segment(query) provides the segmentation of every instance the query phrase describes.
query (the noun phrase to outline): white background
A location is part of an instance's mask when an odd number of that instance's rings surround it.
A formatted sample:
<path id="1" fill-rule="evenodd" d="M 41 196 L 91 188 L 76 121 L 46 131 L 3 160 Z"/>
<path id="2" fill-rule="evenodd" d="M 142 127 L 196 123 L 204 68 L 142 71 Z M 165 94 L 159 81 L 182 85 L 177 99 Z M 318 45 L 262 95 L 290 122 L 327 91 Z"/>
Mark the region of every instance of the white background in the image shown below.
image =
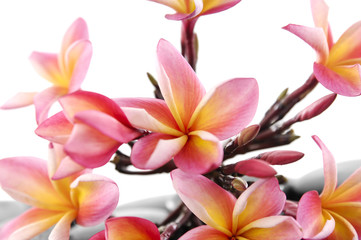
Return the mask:
<path id="1" fill-rule="evenodd" d="M 95 91 L 110 97 L 151 97 L 153 89 L 146 76 L 146 71 L 155 74 L 155 52 L 157 43 L 161 37 L 171 42 L 179 49 L 180 23 L 163 18 L 166 13 L 173 13 L 173 9 L 145 0 L 97 0 L 64 0 L 60 1 L 38 0 L 17 0 L 9 1 L 1 0 L 0 8 L 0 104 L 4 102 L 19 91 L 40 91 L 51 85 L 35 72 L 28 59 L 32 51 L 58 52 L 64 32 L 76 18 L 81 17 L 87 21 L 94 51 L 89 71 L 82 86 L 84 90 Z M 281 91 L 287 87 L 292 91 L 303 83 L 312 72 L 312 66 L 315 59 L 315 53 L 306 43 L 281 28 L 290 23 L 313 26 L 309 0 L 244 0 L 231 9 L 221 13 L 201 17 L 195 27 L 200 42 L 199 61 L 197 72 L 200 79 L 208 89 L 222 81 L 236 77 L 253 77 L 258 80 L 260 91 L 259 107 L 252 124 L 258 123 L 266 110 L 274 101 Z M 360 97 L 352 98 L 339 96 L 331 108 L 318 118 L 294 126 L 295 133 L 303 137 L 290 145 L 281 148 L 305 152 L 305 157 L 297 163 L 276 168 L 280 174 L 293 178 L 297 178 L 316 168 L 322 167 L 322 154 L 310 137 L 315 134 L 323 140 L 339 162 L 361 158 L 360 143 L 359 136 L 361 132 Z M 33 106 L 20 109 L 0 112 L 0 158 L 16 156 L 34 156 L 47 159 L 47 141 L 36 136 L 33 132 L 36 126 Z M 118 184 L 120 191 L 120 203 L 166 194 L 173 192 L 170 178 L 167 174 L 149 177 L 137 176 L 124 176 L 117 173 L 111 163 L 95 171 L 114 179 Z M 361 2 L 357 0 L 330 1 L 328 3 L 330 7 L 329 19 L 335 40 L 354 22 L 361 20 Z M 319 85 L 312 93 L 287 116 L 291 117 L 309 104 L 330 92 Z M 10 199 L 4 192 L 0 190 L 0 200 Z M 251 152 L 245 156 L 238 156 L 238 160 L 257 155 Z"/>

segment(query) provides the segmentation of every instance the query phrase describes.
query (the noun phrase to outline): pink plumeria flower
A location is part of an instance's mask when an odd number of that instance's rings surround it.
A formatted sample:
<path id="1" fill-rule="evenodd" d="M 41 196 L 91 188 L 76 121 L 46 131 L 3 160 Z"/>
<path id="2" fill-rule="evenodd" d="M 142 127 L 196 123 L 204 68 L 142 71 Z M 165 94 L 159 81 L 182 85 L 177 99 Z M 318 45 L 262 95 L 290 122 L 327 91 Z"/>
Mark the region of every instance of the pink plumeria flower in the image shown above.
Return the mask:
<path id="1" fill-rule="evenodd" d="M 168 42 L 164 40 L 160 40 L 157 51 L 159 66 L 159 86 L 165 100 L 143 98 L 115 99 L 120 106 L 133 126 L 137 128 L 152 131 L 152 133 L 136 142 L 132 150 L 131 159 L 134 166 L 141 169 L 155 169 L 163 165 L 173 158 L 176 166 L 186 171 L 196 173 L 205 173 L 219 166 L 222 162 L 223 152 L 221 141 L 237 134 L 250 122 L 255 113 L 258 101 L 258 86 L 255 79 L 245 78 L 238 78 L 227 81 L 207 93 L 193 70 L 177 50 Z"/>
<path id="2" fill-rule="evenodd" d="M 36 129 L 36 133 L 40 136 L 52 142 L 63 144 L 65 153 L 74 161 L 86 168 L 94 168 L 102 166 L 107 163 L 122 143 L 126 143 L 141 135 L 141 132 L 133 128 L 119 106 L 112 100 L 98 93 L 83 91 L 82 90 L 69 94 L 59 99 L 60 103 L 64 110 L 47 119 Z"/>
<path id="3" fill-rule="evenodd" d="M 322 193 L 319 195 L 317 191 L 311 191 L 304 194 L 300 200 L 297 213 L 297 220 L 303 228 L 304 234 L 304 238 L 309 239 L 322 239 L 335 240 L 348 239 L 356 240 L 361 238 L 361 223 L 360 219 L 361 207 L 361 168 L 357 169 L 354 173 L 339 186 L 337 188 L 337 172 L 335 160 L 330 152 L 321 140 L 317 136 L 313 136 L 313 138 L 321 149 L 323 154 L 324 175 L 325 181 Z"/>
<path id="4" fill-rule="evenodd" d="M 284 28 L 301 38 L 313 48 L 314 48 L 317 53 L 317 60 L 314 64 L 314 74 L 318 81 L 327 88 L 335 93 L 347 96 L 357 96 L 361 94 L 361 37 L 361 21 L 356 23 L 346 30 L 336 43 L 333 43 L 331 31 L 328 22 L 328 7 L 323 0 L 311 0 L 311 8 L 315 27 L 308 27 L 291 24 L 285 27 Z"/>
<path id="5" fill-rule="evenodd" d="M 174 14 L 167 14 L 165 18 L 172 20 L 184 20 L 201 16 L 202 15 L 210 14 L 220 12 L 232 7 L 242 0 L 150 0 L 158 3 L 163 4 L 175 10 L 177 12 Z"/>
<path id="6" fill-rule="evenodd" d="M 3 109 L 9 109 L 21 107 L 34 104 L 36 109 L 36 118 L 38 123 L 40 123 L 47 118 L 49 109 L 52 105 L 59 97 L 75 91 L 79 90 L 87 72 L 90 63 L 92 52 L 92 46 L 90 42 L 86 22 L 79 17 L 68 29 L 63 39 L 61 49 L 59 54 L 51 53 L 33 52 L 30 57 L 31 62 L 39 74 L 54 85 L 39 93 L 19 93 L 2 106 Z"/>
<path id="7" fill-rule="evenodd" d="M 88 240 L 115 240 L 119 239 L 124 240 L 160 240 L 160 234 L 156 225 L 148 220 L 136 217 L 119 217 L 117 218 L 112 218 L 108 219 L 105 223 L 105 230 L 102 231 L 96 234 Z"/>
<path id="8" fill-rule="evenodd" d="M 84 226 L 94 226 L 106 220 L 117 206 L 119 195 L 118 186 L 111 180 L 102 176 L 90 173 L 76 174 L 56 181 L 50 180 L 56 170 L 59 163 L 54 155 L 53 148 L 49 149 L 54 156 L 50 159 L 48 169 L 46 161 L 33 157 L 18 157 L 8 158 L 0 160 L 0 185 L 11 197 L 33 207 L 0 228 L 0 239 L 31 239 L 36 236 L 55 225 L 50 234 L 49 239 L 69 239 L 70 224 L 75 220 L 77 224 Z"/>
<path id="9" fill-rule="evenodd" d="M 206 225 L 194 228 L 181 237 L 180 240 L 201 240 L 206 239 L 229 240 L 267 240 L 272 239 L 283 240 L 294 240 L 302 238 L 302 233 L 298 224 L 293 217 L 285 216 L 278 216 L 281 212 L 285 204 L 286 196 L 280 189 L 276 178 L 271 178 L 257 181 L 244 191 L 238 199 L 212 181 L 201 175 L 187 174 L 178 169 L 171 172 L 174 187 L 179 196 L 189 209 Z"/>

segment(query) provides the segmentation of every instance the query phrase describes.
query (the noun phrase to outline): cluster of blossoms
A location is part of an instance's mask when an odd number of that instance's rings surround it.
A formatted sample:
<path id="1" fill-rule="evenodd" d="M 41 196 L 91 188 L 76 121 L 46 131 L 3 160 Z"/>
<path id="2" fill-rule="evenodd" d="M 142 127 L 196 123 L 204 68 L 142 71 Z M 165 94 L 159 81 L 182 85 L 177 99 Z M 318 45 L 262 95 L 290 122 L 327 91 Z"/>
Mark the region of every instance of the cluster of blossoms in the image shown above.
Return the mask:
<path id="1" fill-rule="evenodd" d="M 270 239 L 284 240 L 311 239 L 361 239 L 361 167 L 337 187 L 336 163 L 331 153 L 317 136 L 312 137 L 323 153 L 324 187 L 320 194 L 315 190 L 304 193 L 297 201 L 290 201 L 280 187 L 281 181 L 272 165 L 289 164 L 302 158 L 303 154 L 295 151 L 273 151 L 229 164 L 227 160 L 242 153 L 291 143 L 296 138 L 290 128 L 293 124 L 314 118 L 327 109 L 338 95 L 357 96 L 361 94 L 361 22 L 354 23 L 334 44 L 327 18 L 329 9 L 323 0 L 310 0 L 315 27 L 308 27 L 290 24 L 284 28 L 302 39 L 316 50 L 317 56 L 311 76 L 301 87 L 290 94 L 283 93 L 271 107 L 260 124 L 248 126 L 254 117 L 258 103 L 258 84 L 254 78 L 236 78 L 225 81 L 207 92 L 195 73 L 197 58 L 197 40 L 193 30 L 197 20 L 200 16 L 225 10 L 236 5 L 241 0 L 152 0 L 175 9 L 176 14 L 166 15 L 168 19 L 182 21 L 181 53 L 167 40 L 161 39 L 156 49 L 158 63 L 157 78 L 149 77 L 155 87 L 155 98 L 121 98 L 111 99 L 98 93 L 81 90 L 81 85 L 86 75 L 92 55 L 92 46 L 85 21 L 79 17 L 65 33 L 59 54 L 36 52 L 31 54 L 30 59 L 38 73 L 54 85 L 40 92 L 34 93 L 19 93 L 3 105 L 1 109 L 12 109 L 34 104 L 38 126 L 34 133 L 49 141 L 49 158 L 47 162 L 34 157 L 13 157 L 0 160 L 0 185 L 12 198 L 33 207 L 0 227 L 0 239 L 31 239 L 53 226 L 48 239 L 70 239 L 70 229 L 73 222 L 82 226 L 93 226 L 103 222 L 106 229 L 94 235 L 91 239 L 163 239 L 253 240 Z M 100 167 L 112 160 L 120 173 L 143 174 L 168 173 L 181 202 L 179 214 L 160 226 L 148 220 L 132 216 L 126 217 L 111 217 L 118 203 L 119 191 L 113 180 L 92 173 L 92 169 Z M 319 99 L 292 118 L 276 126 L 295 104 L 303 99 L 319 82 L 333 93 Z M 49 111 L 55 101 L 60 103 L 63 110 L 49 117 Z M 130 157 L 118 150 L 123 143 L 132 147 Z M 223 140 L 229 140 L 224 147 Z"/>

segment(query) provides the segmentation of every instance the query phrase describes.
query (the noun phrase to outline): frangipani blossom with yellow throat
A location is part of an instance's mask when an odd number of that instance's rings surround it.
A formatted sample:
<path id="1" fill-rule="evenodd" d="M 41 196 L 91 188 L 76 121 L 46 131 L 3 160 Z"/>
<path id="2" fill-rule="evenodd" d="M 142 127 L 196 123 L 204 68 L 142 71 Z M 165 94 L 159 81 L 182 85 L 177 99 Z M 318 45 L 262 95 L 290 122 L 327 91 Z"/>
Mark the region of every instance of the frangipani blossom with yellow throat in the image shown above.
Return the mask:
<path id="1" fill-rule="evenodd" d="M 38 93 L 29 93 L 25 92 L 19 93 L 5 103 L 1 108 L 4 109 L 10 109 L 22 107 L 29 105 L 34 104 L 36 109 L 36 119 L 39 124 L 47 118 L 49 109 L 52 105 L 59 97 L 75 91 L 79 90 L 87 72 L 90 62 L 92 54 L 92 46 L 89 38 L 88 29 L 86 23 L 82 18 L 78 18 L 69 28 L 65 34 L 62 42 L 61 49 L 59 54 L 53 53 L 34 52 L 31 54 L 30 59 L 36 71 L 44 78 L 54 85 Z"/>
<path id="2" fill-rule="evenodd" d="M 201 175 L 188 174 L 178 169 L 171 172 L 174 187 L 179 196 L 188 208 L 202 221 L 207 225 L 194 228 L 182 236 L 179 240 L 248 240 L 297 240 L 302 238 L 302 233 L 300 227 L 293 217 L 286 216 L 278 216 L 282 211 L 286 198 L 285 194 L 279 188 L 278 181 L 274 178 L 259 180 L 253 184 L 242 193 L 238 199 L 212 181 Z"/>
<path id="3" fill-rule="evenodd" d="M 105 177 L 91 173 L 75 174 L 63 179 L 55 181 L 51 179 L 59 164 L 59 159 L 52 145 L 50 148 L 51 157 L 47 169 L 47 164 L 44 160 L 33 157 L 17 157 L 2 159 L 0 161 L 0 185 L 10 196 L 16 200 L 32 206 L 33 207 L 0 228 L 0 239 L 31 239 L 54 225 L 55 225 L 50 234 L 49 239 L 69 239 L 69 234 L 71 223 L 75 220 L 77 224 L 84 226 L 94 226 L 106 220 L 117 206 L 119 195 L 118 187 L 113 181 Z"/>
<path id="4" fill-rule="evenodd" d="M 239 133 L 252 119 L 255 113 L 258 102 L 258 86 L 255 79 L 247 78 L 237 78 L 226 81 L 207 93 L 193 70 L 179 52 L 168 42 L 162 39 L 158 43 L 157 53 L 159 66 L 158 70 L 159 76 L 158 83 L 165 100 L 146 98 L 127 98 L 115 99 L 132 125 L 136 128 L 152 131 L 152 133 L 140 139 L 134 144 L 131 155 L 132 164 L 136 167 L 142 169 L 155 169 L 162 166 L 173 158 L 176 166 L 187 172 L 200 173 L 205 173 L 216 168 L 221 164 L 223 157 L 223 149 L 220 141 L 231 137 Z"/>
<path id="5" fill-rule="evenodd" d="M 308 192 L 303 195 L 299 202 L 297 214 L 297 220 L 303 229 L 305 239 L 346 240 L 344 239 L 356 240 L 361 238 L 361 221 L 360 217 L 361 211 L 361 168 L 358 169 L 337 188 L 337 172 L 335 160 L 330 152 L 321 140 L 317 136 L 313 136 L 313 138 L 321 149 L 323 154 L 324 176 L 325 179 L 323 191 L 320 195 L 315 191 Z"/>
<path id="6" fill-rule="evenodd" d="M 202 15 L 210 14 L 220 12 L 232 7 L 242 0 L 150 0 L 170 7 L 177 12 L 174 14 L 167 14 L 165 18 L 172 20 L 184 20 L 198 17 Z"/>
<path id="7" fill-rule="evenodd" d="M 116 218 L 112 218 L 108 219 L 105 223 L 105 230 L 101 231 L 88 240 L 119 240 L 117 239 L 124 240 L 160 240 L 160 234 L 158 229 L 156 225 L 148 220 L 142 218 L 134 217 L 120 217 Z"/>
<path id="8" fill-rule="evenodd" d="M 338 94 L 349 96 L 357 96 L 361 94 L 361 21 L 354 24 L 343 33 L 336 43 L 333 43 L 331 31 L 328 22 L 328 7 L 324 1 L 325 0 L 311 0 L 311 8 L 315 27 L 309 27 L 291 24 L 283 28 L 287 30 L 301 38 L 313 48 L 314 48 L 317 54 L 317 61 L 315 62 L 313 67 L 315 76 L 320 83 L 330 90 Z"/>

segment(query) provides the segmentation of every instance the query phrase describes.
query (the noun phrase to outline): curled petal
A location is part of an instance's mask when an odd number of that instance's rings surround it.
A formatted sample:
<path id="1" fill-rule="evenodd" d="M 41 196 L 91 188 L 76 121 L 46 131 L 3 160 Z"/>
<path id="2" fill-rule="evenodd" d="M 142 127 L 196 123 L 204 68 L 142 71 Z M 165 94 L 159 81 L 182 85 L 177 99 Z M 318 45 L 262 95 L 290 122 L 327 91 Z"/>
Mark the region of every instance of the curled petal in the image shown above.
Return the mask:
<path id="1" fill-rule="evenodd" d="M 34 96 L 38 93 L 36 92 L 22 92 L 18 93 L 3 104 L 0 108 L 1 109 L 11 109 L 23 107 L 30 105 L 34 103 Z"/>
<path id="2" fill-rule="evenodd" d="M 280 214 L 284 206 L 286 198 L 285 194 L 280 190 L 277 179 L 275 177 L 263 180 L 258 180 L 242 193 L 240 197 L 238 198 L 233 211 L 233 230 L 240 229 L 252 222 L 258 219 L 266 217 Z"/>
<path id="3" fill-rule="evenodd" d="M 303 228 L 304 237 L 308 239 L 308 238 L 313 239 L 322 239 L 330 235 L 334 228 L 335 222 L 331 215 L 327 212 L 322 209 L 321 200 L 318 195 L 317 191 L 312 191 L 305 193 L 302 197 L 299 202 L 297 214 L 297 220 Z"/>
<path id="4" fill-rule="evenodd" d="M 183 148 L 187 141 L 187 136 L 175 137 L 169 135 L 158 133 L 153 133 L 149 135 L 138 140 L 133 147 L 131 155 L 131 160 L 134 166 L 141 169 L 155 169 L 162 166 L 169 161 Z"/>
<path id="5" fill-rule="evenodd" d="M 332 196 L 332 198 L 330 202 L 360 202 L 361 200 L 361 168 L 359 168 L 350 176 L 339 186 L 337 188 Z"/>
<path id="6" fill-rule="evenodd" d="M 29 59 L 31 62 L 33 66 L 38 73 L 40 75 L 47 80 L 57 86 L 63 87 L 67 87 L 67 83 L 68 82 L 64 81 L 64 77 L 59 66 L 58 59 L 58 55 L 56 54 L 50 53 L 34 52 L 30 55 Z"/>
<path id="7" fill-rule="evenodd" d="M 210 132 L 221 140 L 231 137 L 239 133 L 243 128 L 247 126 L 254 116 L 258 102 L 258 86 L 255 79 L 247 78 L 242 79 L 240 78 L 236 78 L 225 82 L 217 87 L 212 91 L 208 92 L 195 111 L 189 124 L 191 131 L 200 130 Z"/>
<path id="8" fill-rule="evenodd" d="M 184 7 L 181 11 L 183 12 L 178 12 L 174 14 L 167 14 L 166 17 L 167 19 L 172 20 L 184 20 L 192 18 L 197 16 L 202 12 L 203 8 L 203 0 L 191 0 L 193 1 L 189 1 L 189 3 L 188 8 L 187 6 L 185 10 Z"/>
<path id="9" fill-rule="evenodd" d="M 14 239 L 12 240 L 21 239 L 31 239 L 48 229 L 59 221 L 63 217 L 64 213 L 62 212 L 51 211 L 42 209 L 35 208 L 31 208 L 31 209 L 14 219 L 9 222 L 0 228 L 0 233 L 1 239 Z"/>
<path id="10" fill-rule="evenodd" d="M 165 40 L 161 39 L 158 44 L 157 53 L 159 65 L 159 77 L 158 81 L 162 94 L 180 129 L 184 131 L 187 127 L 191 117 L 198 104 L 205 94 L 205 89 L 198 79 L 194 71 L 188 63 L 178 51 L 170 43 Z"/>
<path id="11" fill-rule="evenodd" d="M 173 185 L 180 198 L 195 215 L 201 220 L 211 227 L 229 236 L 232 236 L 231 232 L 232 228 L 232 211 L 236 200 L 234 196 L 220 187 L 212 181 L 201 175 L 192 174 L 188 174 L 178 169 L 171 171 L 171 176 L 173 181 Z"/>
<path id="12" fill-rule="evenodd" d="M 184 171 L 199 174 L 203 174 L 215 169 L 220 166 L 223 158 L 223 151 L 221 143 L 215 136 L 210 133 L 203 131 L 194 131 L 189 134 L 188 142 L 187 142 L 178 154 L 174 156 L 174 161 L 177 167 L 178 167 Z"/>
<path id="13" fill-rule="evenodd" d="M 329 8 L 325 2 L 323 1 L 325 0 L 311 0 L 311 7 L 313 19 L 316 27 L 322 28 L 323 29 L 326 36 L 328 35 L 328 14 Z"/>
<path id="14" fill-rule="evenodd" d="M 76 216 L 76 211 L 70 211 L 66 213 L 65 213 L 63 217 L 58 221 L 53 229 L 50 234 L 49 237 L 50 240 L 63 239 L 68 239 L 71 237 L 69 236 L 71 224 L 75 218 Z"/>
<path id="15" fill-rule="evenodd" d="M 235 168 L 236 172 L 249 176 L 261 178 L 274 177 L 277 173 L 273 167 L 272 167 L 266 162 L 262 160 L 256 159 L 251 159 L 247 160 L 240 161 L 236 164 Z"/>
<path id="16" fill-rule="evenodd" d="M 200 226 L 195 228 L 194 228 L 182 235 L 182 237 L 178 239 L 181 240 L 205 240 L 203 239 L 212 240 L 229 240 L 229 236 L 228 236 L 224 233 L 213 228 L 209 226 Z"/>
<path id="17" fill-rule="evenodd" d="M 119 191 L 117 185 L 111 180 L 107 178 L 102 176 L 88 173 L 90 174 L 84 174 L 77 178 L 71 185 L 71 196 L 73 203 L 78 209 L 78 214 L 76 219 L 77 223 L 83 226 L 92 226 L 100 223 L 109 217 L 113 211 L 116 207 L 119 199 Z"/>
<path id="18" fill-rule="evenodd" d="M 341 216 L 335 213 L 332 213 L 332 216 L 335 220 L 335 226 L 334 230 L 331 235 L 328 236 L 327 239 L 330 240 L 349 239 L 352 240 L 359 240 L 358 235 L 354 227 L 345 219 Z"/>
<path id="19" fill-rule="evenodd" d="M 202 13 L 202 15 L 211 14 L 223 11 L 228 9 L 234 6 L 240 2 L 242 0 L 217 0 L 215 1 L 204 1 L 204 5 Z"/>
<path id="20" fill-rule="evenodd" d="M 317 63 L 323 64 L 327 61 L 329 53 L 329 49 L 328 44 L 325 33 L 324 32 L 322 28 L 318 28 L 302 26 L 293 24 L 290 24 L 282 28 L 284 29 L 291 32 L 292 33 L 299 37 L 307 43 L 316 51 L 317 55 Z"/>
<path id="21" fill-rule="evenodd" d="M 252 222 L 243 228 L 238 234 L 246 239 L 259 240 L 267 239 L 288 240 L 297 240 L 301 239 L 303 235 L 301 229 L 299 225 L 292 217 L 282 216 L 272 216 L 264 218 Z"/>

